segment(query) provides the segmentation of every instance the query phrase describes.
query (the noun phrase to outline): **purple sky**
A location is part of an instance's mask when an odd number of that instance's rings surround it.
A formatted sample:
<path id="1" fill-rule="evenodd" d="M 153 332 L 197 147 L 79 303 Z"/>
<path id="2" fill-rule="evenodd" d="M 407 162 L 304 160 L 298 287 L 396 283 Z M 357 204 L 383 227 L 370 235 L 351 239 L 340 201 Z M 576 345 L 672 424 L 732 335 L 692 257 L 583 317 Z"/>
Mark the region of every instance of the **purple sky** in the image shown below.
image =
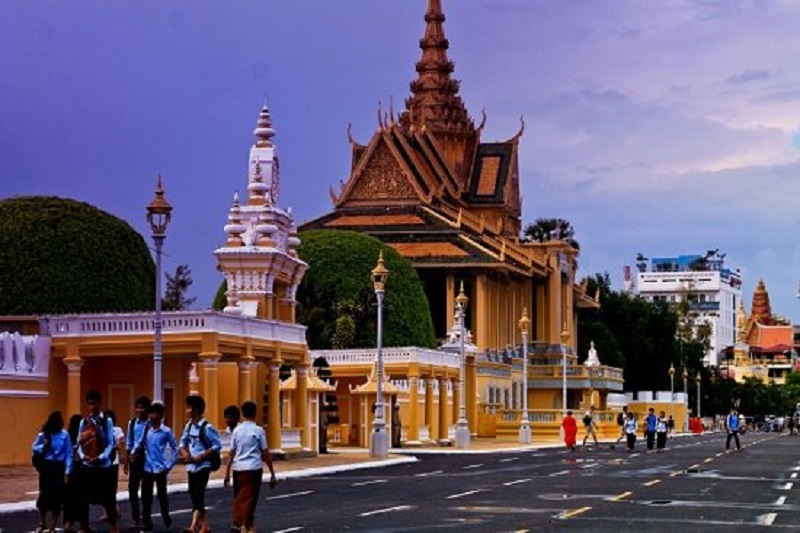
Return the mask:
<path id="1" fill-rule="evenodd" d="M 800 3 L 787 0 L 560 1 L 520 0 L 443 0 L 456 78 L 462 80 L 462 95 L 474 119 L 486 110 L 485 142 L 513 136 L 521 114 L 528 124 L 520 148 L 525 223 L 542 216 L 567 218 L 574 224 L 581 247 L 581 275 L 608 270 L 619 283 L 623 264 L 632 264 L 637 251 L 649 256 L 701 253 L 716 247 L 727 253 L 727 266 L 742 268 L 747 304 L 758 277 L 765 278 L 776 313 L 797 318 L 800 304 L 795 301 L 800 253 L 797 237 L 800 160 L 800 35 Z M 49 194 L 84 200 L 125 219 L 145 235 L 150 235 L 143 215 L 160 171 L 175 212 L 166 243 L 166 270 L 187 262 L 193 270 L 198 306 L 208 305 L 221 278 L 210 252 L 224 241 L 222 229 L 234 190 L 245 190 L 247 156 L 258 111 L 265 97 L 272 112 L 281 158 L 281 206 L 291 206 L 299 223 L 331 210 L 328 189 L 348 176 L 350 152 L 345 133 L 349 121 L 357 138 L 365 143 L 376 128 L 376 103 L 392 96 L 399 108 L 413 78 L 423 27 L 424 0 L 311 0 L 251 1 L 230 2 L 115 2 L 0 2 L 0 197 L 21 194 Z"/>

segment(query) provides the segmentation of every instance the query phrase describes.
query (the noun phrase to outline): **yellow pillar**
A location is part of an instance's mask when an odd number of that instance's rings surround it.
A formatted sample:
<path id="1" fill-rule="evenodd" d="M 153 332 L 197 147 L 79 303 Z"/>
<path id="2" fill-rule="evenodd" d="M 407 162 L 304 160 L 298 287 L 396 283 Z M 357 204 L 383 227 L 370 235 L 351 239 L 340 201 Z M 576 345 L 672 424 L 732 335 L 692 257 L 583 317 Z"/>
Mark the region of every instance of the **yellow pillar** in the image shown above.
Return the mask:
<path id="1" fill-rule="evenodd" d="M 489 309 L 489 303 L 488 282 L 486 274 L 482 274 L 475 278 L 475 284 L 476 286 L 475 295 L 471 303 L 473 311 L 471 316 L 474 316 L 473 325 L 473 343 L 477 346 L 479 350 L 486 350 L 490 344 L 489 319 L 490 314 Z"/>
<path id="2" fill-rule="evenodd" d="M 438 429 L 434 424 L 434 393 L 433 389 L 434 379 L 432 375 L 426 376 L 425 412 L 426 424 L 429 429 L 429 438 L 435 441 L 438 437 Z"/>
<path id="3" fill-rule="evenodd" d="M 239 405 L 247 401 L 255 401 L 255 397 L 253 395 L 253 383 L 255 379 L 254 374 L 254 358 L 245 356 L 238 362 L 239 372 Z"/>
<path id="4" fill-rule="evenodd" d="M 445 323 L 448 328 L 454 323 L 455 311 L 455 301 L 457 288 L 454 275 L 450 274 L 446 278 L 446 321 Z"/>
<path id="5" fill-rule="evenodd" d="M 454 422 L 459 421 L 460 411 L 461 389 L 460 378 L 457 377 L 452 380 L 453 397 L 452 404 L 453 409 L 452 410 L 451 420 Z"/>
<path id="6" fill-rule="evenodd" d="M 466 356 L 465 373 L 465 408 L 470 431 L 473 436 L 477 436 L 478 403 L 476 398 L 477 384 L 477 366 L 474 354 Z"/>
<path id="7" fill-rule="evenodd" d="M 206 403 L 205 418 L 212 424 L 218 427 L 220 426 L 218 398 L 218 363 L 221 356 L 218 352 L 204 352 L 199 354 L 200 361 L 199 365 L 200 369 L 200 383 L 203 397 Z"/>
<path id="8" fill-rule="evenodd" d="M 447 379 L 445 375 L 438 378 L 439 390 L 439 440 L 444 441 L 448 439 L 447 394 Z"/>
<path id="9" fill-rule="evenodd" d="M 407 434 L 407 444 L 415 444 L 419 443 L 419 433 L 418 410 L 419 403 L 418 398 L 418 391 L 419 377 L 415 375 L 409 375 L 409 424 Z"/>
<path id="10" fill-rule="evenodd" d="M 267 428 L 268 446 L 271 452 L 281 451 L 280 401 L 280 385 L 279 372 L 281 360 L 271 360 L 268 364 L 268 380 L 269 384 L 268 401 L 268 421 Z"/>
<path id="11" fill-rule="evenodd" d="M 84 361 L 79 357 L 70 357 L 62 360 L 67 368 L 67 415 L 67 419 L 73 414 L 82 413 L 81 384 L 81 371 Z"/>
<path id="12" fill-rule="evenodd" d="M 274 318 L 274 305 L 275 297 L 274 293 L 268 293 L 265 298 L 265 318 L 269 320 Z"/>
<path id="13" fill-rule="evenodd" d="M 547 312 L 547 307 L 545 285 L 538 283 L 535 285 L 536 297 L 536 307 L 535 340 L 546 341 L 548 337 L 549 325 Z"/>
<path id="14" fill-rule="evenodd" d="M 188 394 L 194 396 L 200 395 L 199 384 L 200 380 L 197 369 L 197 363 L 192 363 L 190 368 L 188 372 L 188 376 L 189 390 Z"/>
<path id="15" fill-rule="evenodd" d="M 560 334 L 563 327 L 562 312 L 562 304 L 561 299 L 562 291 L 561 274 L 557 250 L 552 250 L 550 257 L 550 265 L 552 270 L 548 276 L 548 336 L 545 340 L 552 344 L 559 344 Z"/>
<path id="16" fill-rule="evenodd" d="M 308 418 L 309 407 L 308 384 L 308 365 L 298 365 L 296 369 L 297 373 L 296 410 L 296 424 L 301 430 L 301 447 L 304 449 L 311 449 L 310 423 Z"/>

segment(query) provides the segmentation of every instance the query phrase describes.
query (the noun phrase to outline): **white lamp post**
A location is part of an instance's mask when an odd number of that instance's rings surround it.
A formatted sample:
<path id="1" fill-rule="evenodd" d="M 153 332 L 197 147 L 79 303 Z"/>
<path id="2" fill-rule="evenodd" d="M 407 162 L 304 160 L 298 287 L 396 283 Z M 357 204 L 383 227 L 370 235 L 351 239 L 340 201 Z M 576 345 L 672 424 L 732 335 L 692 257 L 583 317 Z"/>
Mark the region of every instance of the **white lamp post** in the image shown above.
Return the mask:
<path id="1" fill-rule="evenodd" d="M 698 370 L 696 377 L 697 389 L 697 417 L 701 419 L 701 374 Z"/>
<path id="2" fill-rule="evenodd" d="M 531 429 L 529 423 L 527 404 L 528 396 L 527 390 L 528 380 L 528 338 L 530 321 L 527 315 L 527 309 L 524 307 L 522 316 L 519 321 L 519 326 L 522 338 L 523 366 L 523 381 L 522 392 L 523 408 L 519 431 L 519 440 L 521 444 L 529 444 L 531 440 Z"/>
<path id="3" fill-rule="evenodd" d="M 161 285 L 161 262 L 162 248 L 166 233 L 166 229 L 171 219 L 172 206 L 165 199 L 160 175 L 159 175 L 154 199 L 147 207 L 146 219 L 150 226 L 156 253 L 155 313 L 154 326 L 154 360 L 153 397 L 154 401 L 162 401 L 162 323 L 161 314 L 162 308 Z"/>
<path id="4" fill-rule="evenodd" d="M 468 298 L 464 292 L 463 282 L 462 282 L 459 294 L 456 298 L 456 311 L 459 323 L 460 357 L 460 373 L 459 377 L 460 383 L 459 412 L 455 435 L 455 446 L 460 449 L 465 449 L 469 447 L 471 438 L 470 432 L 466 415 L 465 372 L 465 313 L 468 302 Z"/>
<path id="5" fill-rule="evenodd" d="M 375 409 L 372 437 L 370 443 L 370 457 L 387 457 L 389 444 L 384 417 L 383 390 L 383 360 L 382 353 L 383 301 L 385 285 L 390 271 L 384 265 L 383 254 L 381 250 L 377 265 L 372 271 L 372 276 L 374 288 L 377 299 L 377 348 L 376 377 L 377 383 Z"/>
<path id="6" fill-rule="evenodd" d="M 689 412 L 688 393 L 688 374 L 686 366 L 684 365 L 682 374 L 683 380 L 683 386 L 685 395 L 685 399 L 686 415 L 684 418 L 684 432 L 688 432 L 688 416 Z"/>
<path id="7" fill-rule="evenodd" d="M 670 416 L 674 419 L 674 380 L 675 370 L 674 365 L 675 364 L 671 363 L 669 369 L 670 381 L 671 389 L 670 387 L 671 392 L 670 401 Z"/>
<path id="8" fill-rule="evenodd" d="M 560 335 L 562 344 L 563 355 L 562 364 L 562 417 L 566 416 L 567 406 L 567 346 L 569 339 L 569 334 L 566 328 L 566 322 Z"/>

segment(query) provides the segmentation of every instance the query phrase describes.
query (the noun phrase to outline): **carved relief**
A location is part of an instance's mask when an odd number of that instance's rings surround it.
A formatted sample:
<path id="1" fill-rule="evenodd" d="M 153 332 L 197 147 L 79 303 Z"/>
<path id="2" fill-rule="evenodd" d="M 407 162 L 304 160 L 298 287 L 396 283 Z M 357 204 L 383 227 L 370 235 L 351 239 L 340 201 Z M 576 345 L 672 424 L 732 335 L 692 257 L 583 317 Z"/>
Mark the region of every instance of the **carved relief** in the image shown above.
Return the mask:
<path id="1" fill-rule="evenodd" d="M 376 148 L 354 187 L 349 195 L 349 199 L 356 200 L 399 199 L 417 199 L 418 195 L 410 183 L 386 144 L 382 141 Z"/>

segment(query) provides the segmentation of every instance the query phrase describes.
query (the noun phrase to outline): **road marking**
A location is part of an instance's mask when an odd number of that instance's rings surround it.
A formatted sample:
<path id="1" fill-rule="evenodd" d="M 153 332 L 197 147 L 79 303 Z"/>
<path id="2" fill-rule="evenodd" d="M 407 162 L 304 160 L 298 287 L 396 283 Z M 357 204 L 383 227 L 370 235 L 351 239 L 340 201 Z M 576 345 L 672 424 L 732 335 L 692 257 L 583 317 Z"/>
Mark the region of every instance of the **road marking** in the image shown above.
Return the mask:
<path id="1" fill-rule="evenodd" d="M 784 486 L 780 487 L 779 488 L 779 489 L 784 490 L 791 490 L 793 486 L 793 483 L 786 483 Z"/>
<path id="2" fill-rule="evenodd" d="M 386 483 L 389 481 L 385 479 L 379 479 L 377 480 L 373 480 L 364 482 L 360 482 L 351 484 L 352 487 L 371 485 L 375 484 Z"/>
<path id="3" fill-rule="evenodd" d="M 399 506 L 381 509 L 361 513 L 357 516 L 363 517 L 392 512 L 396 511 L 407 510 L 411 509 L 412 507 L 408 505 Z"/>
<path id="4" fill-rule="evenodd" d="M 193 513 L 193 509 L 189 508 L 186 509 L 172 510 L 170 511 L 170 515 L 187 514 Z M 214 508 L 211 506 L 206 506 L 206 510 Z M 158 516 L 154 512 L 152 515 L 154 517 Z"/>
<path id="5" fill-rule="evenodd" d="M 796 479 L 798 477 L 798 473 L 796 472 L 795 472 L 790 475 L 791 480 L 792 479 Z"/>
<path id="6" fill-rule="evenodd" d="M 549 474 L 549 477 L 554 477 L 564 475 L 570 473 L 570 471 L 568 470 L 558 472 Z"/>
<path id="7" fill-rule="evenodd" d="M 772 525 L 774 521 L 777 516 L 777 513 L 768 513 L 764 515 L 759 515 L 757 518 L 757 523 L 763 525 Z"/>
<path id="8" fill-rule="evenodd" d="M 795 466 L 797 467 L 793 467 L 792 470 L 795 471 L 800 471 L 800 466 Z"/>
<path id="9" fill-rule="evenodd" d="M 514 485 L 531 481 L 531 478 L 527 478 L 525 479 L 521 479 L 509 482 L 503 483 L 504 486 L 510 486 Z"/>
<path id="10" fill-rule="evenodd" d="M 518 457 L 512 457 L 514 458 L 510 458 L 502 459 L 498 462 L 503 463 L 515 461 L 519 459 Z"/>
<path id="11" fill-rule="evenodd" d="M 700 467 L 700 464 L 696 464 L 689 466 L 688 469 L 696 469 Z"/>
<path id="12" fill-rule="evenodd" d="M 708 463 L 713 461 L 713 458 L 708 458 L 704 460 L 704 463 Z"/>
<path id="13" fill-rule="evenodd" d="M 676 471 L 669 474 L 669 477 L 675 477 L 682 474 L 682 472 L 680 471 Z"/>
<path id="14" fill-rule="evenodd" d="M 783 505 L 785 502 L 787 498 L 787 496 L 783 496 L 779 497 L 775 504 L 776 505 Z"/>
<path id="15" fill-rule="evenodd" d="M 474 494 L 481 492 L 482 492 L 482 489 L 478 489 L 476 490 L 469 491 L 462 493 L 454 494 L 446 497 L 446 499 L 455 499 Z"/>
<path id="16" fill-rule="evenodd" d="M 425 477 L 429 476 L 443 473 L 443 471 L 441 470 L 435 470 L 437 471 L 433 471 L 424 473 L 417 474 L 413 477 Z"/>
<path id="17" fill-rule="evenodd" d="M 557 517 L 561 519 L 565 519 L 573 517 L 583 513 L 591 509 L 591 507 L 584 507 L 577 509 L 563 512 Z"/>
<path id="18" fill-rule="evenodd" d="M 641 485 L 649 487 L 657 484 L 661 482 L 660 478 L 649 482 L 644 483 Z"/>
<path id="19" fill-rule="evenodd" d="M 285 494 L 276 496 L 266 497 L 266 501 L 274 500 L 283 499 L 311 494 L 315 491 L 307 490 L 309 491 L 304 491 L 293 493 Z"/>
<path id="20" fill-rule="evenodd" d="M 631 491 L 626 491 L 614 497 L 609 499 L 608 501 L 619 501 L 633 494 Z"/>
<path id="21" fill-rule="evenodd" d="M 468 465 L 461 468 L 466 469 L 471 469 L 478 468 L 484 466 L 484 463 L 478 463 L 476 464 Z"/>
<path id="22" fill-rule="evenodd" d="M 290 533 L 296 531 L 298 531 L 304 529 L 302 526 L 296 526 L 298 527 L 293 527 L 281 530 L 277 530 L 273 532 L 275 533 Z"/>

